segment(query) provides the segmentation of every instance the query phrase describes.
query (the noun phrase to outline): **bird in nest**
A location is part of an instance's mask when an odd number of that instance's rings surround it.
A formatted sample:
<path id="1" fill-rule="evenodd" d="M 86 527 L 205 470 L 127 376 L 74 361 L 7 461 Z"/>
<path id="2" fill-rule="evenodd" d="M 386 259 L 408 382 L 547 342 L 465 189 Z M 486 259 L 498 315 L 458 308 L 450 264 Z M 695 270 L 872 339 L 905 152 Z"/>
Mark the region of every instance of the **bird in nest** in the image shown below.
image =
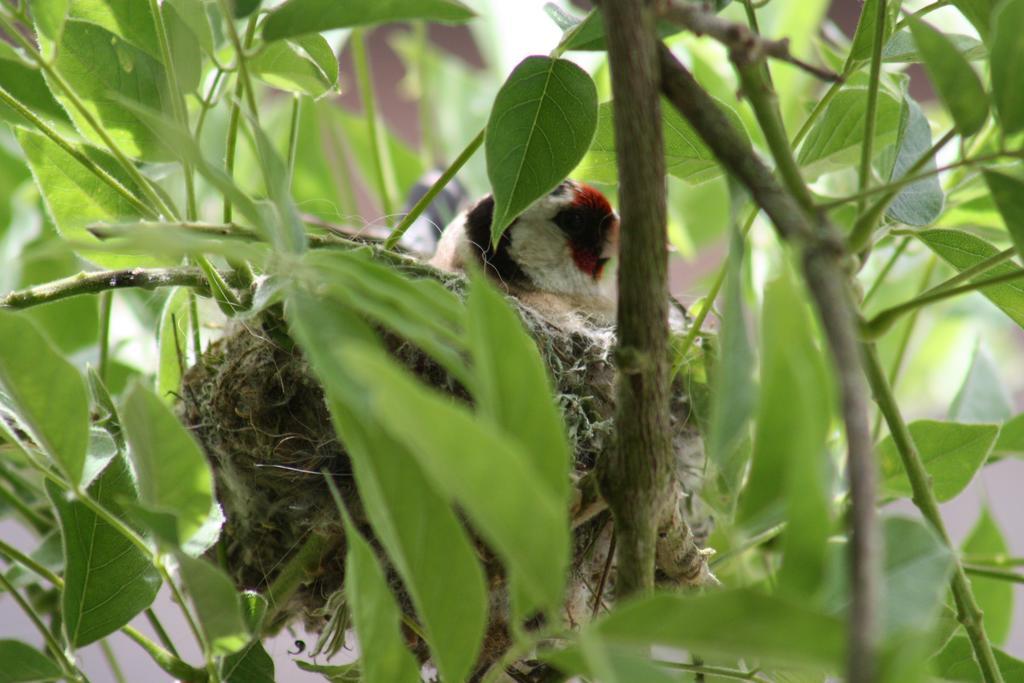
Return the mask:
<path id="1" fill-rule="evenodd" d="M 604 195 L 593 187 L 573 180 L 565 180 L 549 193 L 536 201 L 515 218 L 496 243 L 491 240 L 491 226 L 495 202 L 489 194 L 454 218 L 441 235 L 430 263 L 441 270 L 463 271 L 477 265 L 509 293 L 540 313 L 558 323 L 583 323 L 610 325 L 615 319 L 615 284 L 607 266 L 618 250 L 619 218 Z"/>

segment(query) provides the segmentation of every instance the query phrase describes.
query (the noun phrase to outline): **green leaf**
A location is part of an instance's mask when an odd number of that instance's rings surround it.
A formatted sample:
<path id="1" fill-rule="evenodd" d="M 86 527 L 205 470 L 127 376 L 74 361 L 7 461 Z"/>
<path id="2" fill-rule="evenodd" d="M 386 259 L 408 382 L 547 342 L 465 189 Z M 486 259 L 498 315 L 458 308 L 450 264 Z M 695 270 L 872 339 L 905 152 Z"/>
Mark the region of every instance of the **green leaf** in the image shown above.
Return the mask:
<path id="1" fill-rule="evenodd" d="M 221 664 L 221 680 L 225 683 L 274 683 L 274 661 L 266 651 L 260 639 L 256 636 L 242 649 L 226 657 Z M 261 595 L 252 591 L 246 591 L 242 596 L 243 616 L 248 629 L 251 633 L 259 634 L 267 609 L 267 600 Z"/>
<path id="2" fill-rule="evenodd" d="M 65 474 L 73 486 L 81 482 L 89 440 L 89 406 L 86 385 L 78 370 L 60 355 L 32 323 L 19 314 L 0 310 L 0 387 L 7 396 L 0 396 L 0 404 L 7 402 L 17 415 L 18 421 L 33 443 L 43 451 Z"/>
<path id="3" fill-rule="evenodd" d="M 324 678 L 333 683 L 358 683 L 362 680 L 362 669 L 359 661 L 340 665 L 330 665 L 316 664 L 306 661 L 295 659 L 294 661 L 300 670 L 316 673 L 320 673 Z"/>
<path id="4" fill-rule="evenodd" d="M 374 531 L 402 578 L 421 619 L 437 665 L 445 680 L 464 680 L 469 676 L 479 650 L 487 615 L 485 579 L 474 548 L 447 501 L 438 494 L 409 450 L 385 431 L 374 427 L 373 416 L 366 401 L 369 389 L 353 377 L 332 351 L 341 344 L 354 345 L 364 336 L 372 335 L 355 316 L 336 309 L 325 311 L 321 302 L 295 291 L 288 299 L 288 312 L 291 328 L 327 391 L 333 422 L 350 456 L 361 501 Z M 456 603 L 449 598 L 454 593 L 460 596 Z"/>
<path id="5" fill-rule="evenodd" d="M 982 239 L 964 231 L 932 229 L 918 232 L 914 234 L 944 260 L 959 271 L 965 270 L 997 254 L 1000 250 Z M 991 301 L 1020 326 L 1024 328 L 1024 279 L 983 288 L 978 291 Z M 1017 266 L 1004 263 L 988 270 L 982 275 L 972 279 L 974 281 L 1002 275 L 1020 270 Z"/>
<path id="6" fill-rule="evenodd" d="M 855 62 L 866 60 L 871 58 L 877 26 L 878 3 L 882 0 L 866 0 L 861 7 L 860 16 L 846 63 L 846 70 Z M 899 8 L 899 3 L 888 3 L 884 20 L 882 43 L 884 46 L 894 29 Z"/>
<path id="7" fill-rule="evenodd" d="M 864 137 L 864 126 L 867 108 L 867 88 L 846 88 L 836 95 L 808 134 L 798 154 L 798 161 L 807 176 L 813 178 L 827 171 L 854 165 L 858 161 Z M 881 150 L 896 141 L 900 126 L 900 102 L 890 94 L 880 91 L 877 104 L 874 149 Z"/>
<path id="8" fill-rule="evenodd" d="M 101 123 L 113 141 L 129 156 L 152 161 L 171 159 L 167 146 L 130 110 L 123 107 L 122 98 L 163 112 L 170 117 L 171 108 L 166 89 L 166 77 L 163 65 L 150 53 L 98 24 L 72 18 L 67 21 L 57 52 L 55 67 L 68 83 L 93 117 Z M 102 146 L 103 141 L 78 110 L 73 107 L 67 97 L 55 85 L 52 89 L 71 116 L 72 120 L 90 142 Z M 100 7 L 93 2 L 88 7 Z M 156 46 L 155 36 L 151 45 Z"/>
<path id="9" fill-rule="evenodd" d="M 54 55 L 53 45 L 60 42 L 68 15 L 71 0 L 27 0 L 36 29 L 41 38 L 41 52 L 47 60 L 52 60 Z"/>
<path id="10" fill-rule="evenodd" d="M 778 664 L 810 665 L 836 672 L 841 668 L 845 649 L 845 627 L 839 619 L 813 611 L 803 604 L 743 589 L 714 592 L 700 595 L 658 594 L 624 604 L 590 627 L 610 643 L 645 647 L 655 645 L 679 648 L 704 654 L 756 658 Z"/>
<path id="11" fill-rule="evenodd" d="M 53 97 L 40 71 L 27 65 L 7 42 L 0 42 L 0 87 L 6 90 L 17 100 L 45 120 L 64 122 L 70 122 L 66 112 Z M 0 103 L 0 118 L 22 126 L 30 125 L 27 120 L 4 103 Z"/>
<path id="12" fill-rule="evenodd" d="M 309 95 L 318 98 L 336 87 L 338 82 L 338 61 L 332 49 L 325 39 L 319 33 L 270 43 L 254 58 L 248 62 L 253 74 L 273 86 L 280 89 Z"/>
<path id="13" fill-rule="evenodd" d="M 249 643 L 251 636 L 243 615 L 243 605 L 232 581 L 223 570 L 205 560 L 193 558 L 179 551 L 175 555 L 182 582 L 190 598 L 201 630 L 214 653 L 218 655 L 228 655 L 238 652 Z"/>
<path id="14" fill-rule="evenodd" d="M 159 364 L 157 370 L 157 394 L 171 405 L 180 387 L 184 358 L 188 349 L 190 328 L 189 307 L 189 288 L 178 287 L 172 289 L 167 298 L 160 316 L 159 326 L 157 331 L 159 356 Z"/>
<path id="15" fill-rule="evenodd" d="M 514 69 L 497 94 L 486 129 L 485 143 L 488 177 L 492 185 L 495 204 L 491 232 L 495 242 L 514 219 L 536 200 L 552 190 L 575 168 L 589 147 L 595 133 L 597 121 L 597 90 L 589 75 L 571 61 L 542 57 L 527 57 Z"/>
<path id="16" fill-rule="evenodd" d="M 975 28 L 983 39 L 987 42 L 989 38 L 989 29 L 994 23 L 992 19 L 992 11 L 1002 0 L 952 0 L 952 4 L 962 13 Z"/>
<path id="17" fill-rule="evenodd" d="M 937 174 L 905 186 L 893 200 L 886 212 L 888 217 L 905 224 L 918 226 L 929 225 L 941 215 L 945 200 L 945 196 Z M 932 137 L 929 122 L 915 101 L 906 95 L 905 100 L 905 120 L 902 124 L 895 159 L 890 175 L 890 182 L 904 177 L 910 169 L 932 146 Z M 918 172 L 935 171 L 935 159 L 933 155 Z"/>
<path id="18" fill-rule="evenodd" d="M 184 541 L 194 535 L 206 521 L 214 504 L 212 475 L 207 460 L 190 434 L 166 405 L 139 381 L 135 381 L 129 387 L 121 403 L 120 410 L 123 426 L 130 448 L 131 459 L 139 480 L 140 500 L 143 506 L 153 511 L 175 515 L 178 539 Z"/>
<path id="19" fill-rule="evenodd" d="M 752 379 L 755 359 L 746 328 L 741 279 L 744 244 L 737 228 L 733 228 L 724 298 L 722 327 L 719 338 L 721 355 L 716 360 L 711 383 L 713 387 L 709 431 L 707 437 L 709 462 L 714 464 L 718 474 L 716 480 L 726 500 L 719 502 L 722 506 L 735 502 L 750 450 L 744 447 L 749 441 L 749 422 L 758 400 L 757 389 Z"/>
<path id="20" fill-rule="evenodd" d="M 418 683 L 421 679 L 419 665 L 405 646 L 400 630 L 401 614 L 389 587 L 387 579 L 371 547 L 352 523 L 340 499 L 336 497 L 336 504 L 345 524 L 345 535 L 348 547 L 345 570 L 345 589 L 360 645 L 362 670 L 361 681 L 372 682 Z"/>
<path id="21" fill-rule="evenodd" d="M 564 14 L 573 24 L 559 27 L 565 31 L 558 47 L 561 51 L 601 51 L 606 50 L 605 31 L 601 11 L 594 10 L 581 20 Z M 666 38 L 682 31 L 679 27 L 669 22 L 659 21 L 657 25 L 658 34 L 660 38 Z"/>
<path id="22" fill-rule="evenodd" d="M 942 680 L 969 683 L 985 683 L 974 655 L 972 646 L 967 636 L 959 635 L 953 637 L 932 661 L 933 669 Z M 1013 681 L 1024 680 L 1024 662 L 1011 656 L 999 649 L 994 649 L 995 659 L 1005 681 Z"/>
<path id="23" fill-rule="evenodd" d="M 331 29 L 370 25 L 397 21 L 422 20 L 449 23 L 462 23 L 473 18 L 476 14 L 459 0 L 377 0 L 371 3 L 363 2 L 337 2 L 333 0 L 290 0 L 271 12 L 263 25 L 263 35 L 266 40 L 271 41 L 303 34 L 323 31 Z"/>
<path id="24" fill-rule="evenodd" d="M 952 42 L 931 26 L 911 15 L 909 21 L 911 31 L 925 62 L 925 67 L 943 102 L 951 114 L 958 132 L 964 137 L 974 134 L 983 126 L 988 116 L 988 99 L 978 75 Z"/>
<path id="25" fill-rule="evenodd" d="M 478 414 L 494 423 L 497 428 L 519 443 L 548 488 L 556 498 L 568 505 L 570 464 L 571 456 L 565 426 L 552 394 L 553 388 L 546 368 L 533 339 L 527 334 L 519 317 L 509 307 L 504 298 L 479 272 L 473 277 L 467 302 L 469 317 L 468 334 L 474 369 L 474 394 Z"/>
<path id="26" fill-rule="evenodd" d="M 991 170 L 983 170 L 984 178 L 1005 225 L 1019 254 L 1024 255 L 1024 181 L 1014 176 Z M 992 275 L 995 271 L 989 271 L 988 276 Z"/>
<path id="27" fill-rule="evenodd" d="M 987 459 L 998 435 L 999 427 L 994 425 L 976 425 L 928 420 L 920 420 L 909 425 L 910 432 L 919 452 L 926 470 L 932 479 L 934 493 L 940 502 L 951 500 L 963 490 Z M 891 436 L 887 436 L 877 447 L 882 473 L 881 489 L 884 496 L 909 497 L 912 493 L 910 484 Z"/>
<path id="28" fill-rule="evenodd" d="M 883 49 L 882 58 L 883 63 L 919 63 L 924 61 L 909 30 L 902 30 L 893 34 Z M 977 61 L 987 59 L 988 53 L 984 43 L 971 36 L 960 34 L 944 34 L 945 38 L 950 41 L 959 53 L 966 59 L 970 61 Z"/>
<path id="29" fill-rule="evenodd" d="M 898 517 L 884 519 L 885 561 L 883 569 L 885 602 L 883 617 L 884 632 L 890 637 L 909 632 L 919 633 L 930 631 L 940 613 L 953 566 L 953 554 L 931 528 L 916 520 Z"/>
<path id="30" fill-rule="evenodd" d="M 41 134 L 26 130 L 17 130 L 17 137 L 31 168 L 37 185 L 41 191 L 49 213 L 62 237 L 69 241 L 86 245 L 99 245 L 100 241 L 86 230 L 92 223 L 133 221 L 140 217 L 138 209 L 59 146 Z M 143 257 L 90 251 L 87 258 L 98 265 L 109 268 L 130 267 L 142 267 L 160 264 L 167 261 Z M 124 178 L 122 173 L 110 157 L 94 148 L 84 148 L 86 155 L 120 181 L 130 192 L 135 185 Z"/>
<path id="31" fill-rule="evenodd" d="M 0 641 L 0 661 L 4 662 L 4 666 L 0 668 L 0 683 L 32 683 L 46 681 L 55 681 L 63 678 L 64 674 L 58 664 L 42 653 L 36 648 L 16 640 L 4 639 Z"/>
<path id="32" fill-rule="evenodd" d="M 118 630 L 154 601 L 161 583 L 160 575 L 153 566 L 150 557 L 81 502 L 66 497 L 65 492 L 47 481 L 47 492 L 58 514 L 64 546 L 65 566 L 61 611 L 69 644 L 76 648 L 96 641 Z M 118 519 L 125 517 L 119 501 L 136 499 L 136 493 L 131 472 L 124 457 L 116 457 L 89 488 L 89 495 Z"/>
<path id="33" fill-rule="evenodd" d="M 236 18 L 243 18 L 249 15 L 260 7 L 262 0 L 231 0 L 233 7 L 233 13 Z"/>
<path id="34" fill-rule="evenodd" d="M 1011 631 L 1014 609 L 1014 588 L 1012 583 L 1002 580 L 971 575 L 970 580 L 974 595 L 984 614 L 984 624 L 986 632 L 994 644 L 1005 644 Z M 986 556 L 1005 555 L 1010 552 L 1008 545 L 995 519 L 992 515 L 987 505 L 983 505 L 978 520 L 962 546 L 961 551 L 964 555 L 979 555 Z"/>
<path id="35" fill-rule="evenodd" d="M 569 558 L 569 530 L 564 502 L 543 483 L 543 476 L 518 444 L 447 397 L 427 389 L 379 352 L 355 347 L 338 351 L 349 372 L 366 387 L 368 403 L 379 429 L 385 430 L 409 449 L 434 485 L 460 505 L 474 525 L 502 558 L 514 581 L 520 581 L 530 602 L 522 608 L 553 608 L 561 604 Z M 394 420 L 394 414 L 403 414 L 403 420 Z"/>
<path id="36" fill-rule="evenodd" d="M 1024 413 L 1021 413 L 1004 423 L 994 449 L 995 452 L 1020 454 L 1024 453 Z"/>
<path id="37" fill-rule="evenodd" d="M 951 405 L 948 417 L 950 421 L 965 423 L 986 423 L 990 424 L 1001 423 L 1011 417 L 1013 410 L 1011 400 L 1002 382 L 1001 375 L 993 360 L 984 350 L 979 340 L 963 383 Z"/>
<path id="38" fill-rule="evenodd" d="M 695 184 L 720 176 L 723 172 L 714 155 L 701 138 L 671 104 L 664 100 L 661 107 L 666 163 L 666 171 L 671 175 Z M 597 131 L 586 155 L 572 175 L 592 181 L 613 183 L 618 181 L 614 134 L 613 103 L 609 101 L 601 103 L 598 109 Z M 746 131 L 740 118 L 731 107 L 719 101 L 719 106 L 736 129 L 745 135 Z"/>
<path id="39" fill-rule="evenodd" d="M 832 528 L 826 445 L 831 420 L 833 383 L 826 360 L 818 346 L 806 295 L 798 286 L 788 268 L 784 268 L 780 276 L 766 284 L 762 336 L 761 396 L 758 405 L 751 470 L 747 484 L 739 501 L 738 520 L 752 530 L 762 529 L 785 518 L 788 523 L 784 540 L 785 558 L 780 577 L 781 587 L 795 596 L 812 594 L 823 579 L 827 541 Z"/>
<path id="40" fill-rule="evenodd" d="M 363 178 L 372 178 L 376 168 L 375 153 L 365 117 L 346 112 L 328 102 L 324 102 L 326 108 L 325 119 L 337 125 L 346 150 L 346 156 L 350 155 Z M 426 170 L 422 158 L 405 143 L 383 126 L 380 131 L 388 148 L 394 170 L 399 192 L 406 193 L 418 182 Z"/>
<path id="41" fill-rule="evenodd" d="M 1024 129 L 1024 93 L 1020 87 L 1020 71 L 1024 62 L 1024 40 L 1021 35 L 1020 27 L 1024 25 L 1024 0 L 1007 0 L 999 5 L 991 15 L 992 35 L 989 45 L 993 98 L 1004 135 L 1012 135 Z"/>

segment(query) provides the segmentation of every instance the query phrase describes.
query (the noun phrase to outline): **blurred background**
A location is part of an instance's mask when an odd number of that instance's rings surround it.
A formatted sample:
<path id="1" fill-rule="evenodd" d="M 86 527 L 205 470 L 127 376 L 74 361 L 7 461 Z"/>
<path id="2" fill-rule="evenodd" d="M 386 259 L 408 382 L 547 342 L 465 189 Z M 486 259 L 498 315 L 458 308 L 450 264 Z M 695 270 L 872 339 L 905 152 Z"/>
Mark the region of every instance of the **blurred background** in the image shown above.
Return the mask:
<path id="1" fill-rule="evenodd" d="M 544 0 L 465 0 L 481 16 L 466 26 L 389 24 L 367 33 L 375 98 L 389 136 L 398 195 L 403 197 L 426 170 L 449 163 L 485 123 L 496 91 L 513 67 L 527 55 L 549 53 L 562 33 L 544 11 Z M 945 416 L 972 365 L 991 374 L 994 397 L 1015 415 L 1024 409 L 1024 333 L 982 296 L 973 294 L 924 309 L 915 326 L 896 393 L 909 419 Z M 372 175 L 369 142 L 346 32 L 328 34 L 340 62 L 340 90 L 303 103 L 294 190 L 301 210 L 330 222 L 375 230 L 385 228 L 388 214 L 402 210 L 379 197 Z M 0 292 L 77 272 L 81 266 L 68 248 L 55 239 L 11 134 L 0 126 Z M 670 177 L 670 228 L 673 247 L 671 282 L 673 294 L 686 305 L 699 302 L 727 252 L 729 200 L 722 177 L 694 186 Z M 1024 461 L 1007 459 L 989 465 L 965 492 L 942 508 L 955 543 L 962 542 L 987 507 L 1005 536 L 1009 555 L 1024 557 Z M 774 0 L 758 11 L 762 32 L 771 37 L 789 37 L 795 54 L 816 63 L 826 62 L 853 32 L 862 6 L 857 0 Z M 116 297 L 111 341 L 115 349 L 115 392 L 131 374 L 151 372 L 157 362 L 152 317 L 162 304 L 157 293 Z M 757 142 L 752 116 L 736 95 L 737 86 L 723 49 L 710 41 L 677 35 L 670 44 L 713 95 L 733 106 Z M 97 301 L 90 298 L 59 303 L 32 311 L 64 350 L 86 363 L 95 346 Z M 773 64 L 773 74 L 790 131 L 795 130 L 825 87 L 791 66 Z M 291 660 L 315 642 L 315 636 L 285 632 L 265 645 L 277 663 L 277 681 L 323 680 L 319 675 L 301 672 Z M 890 291 L 876 302 L 879 306 L 916 292 L 929 253 L 914 241 L 887 280 Z M 773 260 L 774 236 L 765 225 L 756 224 L 747 271 L 748 296 L 756 299 Z M 165 676 L 133 643 L 117 633 L 110 638 L 128 680 L 163 680 Z M 1024 590 L 1012 587 L 1012 610 L 997 618 L 1009 620 L 1003 645 L 1010 654 L 1024 658 Z M 292 98 L 285 93 L 267 93 L 263 122 L 284 148 Z M 8 597 L 0 597 L 0 635 L 37 643 L 39 636 Z M 155 606 L 188 660 L 200 659 L 177 611 L 162 593 Z M 208 159 L 222 159 L 226 117 L 222 107 L 211 110 L 202 140 Z M 457 176 L 472 199 L 489 191 L 482 152 Z M 570 53 L 569 57 L 595 75 L 602 101 L 610 98 L 606 67 L 599 53 Z M 929 14 L 930 23 L 948 32 L 976 36 L 974 29 L 950 6 Z M 917 66 L 909 67 L 910 93 L 930 114 L 937 106 L 925 73 Z M 80 651 L 93 683 L 114 680 L 97 644 Z M 32 549 L 38 541 L 10 519 L 0 521 L 0 536 L 17 547 Z M 237 165 L 241 183 L 257 183 L 251 151 L 243 143 Z M 894 357 L 899 334 L 889 334 L 882 345 L 883 356 Z M 560 1 L 563 8 L 583 14 L 589 3 Z M 210 195 L 203 214 L 219 213 L 219 197 Z M 893 247 L 883 242 L 873 263 L 884 263 Z M 910 503 L 891 506 L 899 513 L 916 514 Z M 742 20 L 742 9 L 733 5 L 725 13 Z M 903 3 L 909 11 L 929 3 L 920 0 Z M 864 282 L 871 282 L 879 267 L 867 267 Z M 826 177 L 818 181 L 822 187 L 843 181 Z M 147 622 L 138 619 L 137 628 L 149 633 Z M 205 335 L 216 336 L 216 325 L 208 325 Z"/>

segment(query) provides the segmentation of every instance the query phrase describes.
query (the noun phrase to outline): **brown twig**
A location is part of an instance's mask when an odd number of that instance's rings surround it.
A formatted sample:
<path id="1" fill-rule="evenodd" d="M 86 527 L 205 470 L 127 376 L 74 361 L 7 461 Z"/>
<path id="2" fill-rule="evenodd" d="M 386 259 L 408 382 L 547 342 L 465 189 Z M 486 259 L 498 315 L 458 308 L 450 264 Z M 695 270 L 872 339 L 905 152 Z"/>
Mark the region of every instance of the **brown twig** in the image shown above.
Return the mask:
<path id="1" fill-rule="evenodd" d="M 656 0 L 656 8 L 660 17 L 685 28 L 698 35 L 707 35 L 722 43 L 729 51 L 731 60 L 738 64 L 753 64 L 770 57 L 793 65 L 827 82 L 842 82 L 842 76 L 830 70 L 807 63 L 791 54 L 788 39 L 772 40 L 762 38 L 745 25 L 724 19 L 716 14 L 710 6 L 681 0 Z"/>
<path id="2" fill-rule="evenodd" d="M 618 344 L 615 355 L 619 373 L 616 396 L 616 443 L 599 466 L 599 484 L 614 518 L 617 539 L 616 592 L 619 598 L 651 590 L 654 584 L 657 532 L 669 497 L 673 471 L 673 458 L 669 414 L 667 271 L 667 230 L 665 168 L 659 86 L 658 46 L 655 28 L 656 17 L 649 0 L 618 0 L 599 3 L 605 24 L 614 103 L 616 152 L 620 182 L 619 196 L 623 236 L 618 274 Z"/>

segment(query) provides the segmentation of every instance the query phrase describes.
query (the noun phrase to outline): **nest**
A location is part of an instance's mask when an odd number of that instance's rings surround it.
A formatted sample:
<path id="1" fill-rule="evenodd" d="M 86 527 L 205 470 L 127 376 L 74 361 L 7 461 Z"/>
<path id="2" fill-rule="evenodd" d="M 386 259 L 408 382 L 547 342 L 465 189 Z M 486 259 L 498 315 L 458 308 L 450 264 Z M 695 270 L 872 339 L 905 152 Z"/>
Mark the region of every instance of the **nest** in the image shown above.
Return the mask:
<path id="1" fill-rule="evenodd" d="M 362 512 L 348 456 L 333 430 L 323 392 L 299 349 L 291 342 L 279 314 L 265 313 L 261 319 L 237 324 L 207 350 L 201 362 L 189 370 L 183 379 L 180 412 L 212 462 L 218 497 L 226 516 L 220 544 L 228 569 L 240 589 L 265 591 L 312 533 L 331 540 L 305 581 L 273 615 L 277 628 L 301 619 L 310 630 L 322 633 L 320 648 L 343 642 L 347 622 L 344 616 L 344 533 L 321 471 L 330 471 L 354 520 L 372 541 L 372 533 Z M 574 550 L 564 615 L 571 627 L 587 622 L 600 608 L 614 602 L 615 576 L 610 516 L 597 491 L 594 468 L 612 444 L 615 374 L 610 355 L 615 338 L 609 329 L 592 325 L 559 327 L 519 302 L 515 305 L 550 370 L 575 455 L 573 507 Z M 703 547 L 710 529 L 710 518 L 698 497 L 705 464 L 704 449 L 683 385 L 676 383 L 672 405 L 673 442 L 677 459 L 673 506 L 658 539 L 658 580 L 678 585 L 699 585 L 709 578 Z M 508 611 L 500 565 L 482 542 L 478 541 L 493 590 L 490 620 L 479 662 L 480 674 L 509 647 Z M 458 385 L 420 349 L 389 333 L 381 334 L 390 353 L 425 382 L 464 400 L 470 400 Z M 389 575 L 404 612 L 415 620 L 414 611 L 395 571 L 389 568 Z M 428 649 L 411 631 L 407 634 L 414 650 L 426 660 Z"/>

